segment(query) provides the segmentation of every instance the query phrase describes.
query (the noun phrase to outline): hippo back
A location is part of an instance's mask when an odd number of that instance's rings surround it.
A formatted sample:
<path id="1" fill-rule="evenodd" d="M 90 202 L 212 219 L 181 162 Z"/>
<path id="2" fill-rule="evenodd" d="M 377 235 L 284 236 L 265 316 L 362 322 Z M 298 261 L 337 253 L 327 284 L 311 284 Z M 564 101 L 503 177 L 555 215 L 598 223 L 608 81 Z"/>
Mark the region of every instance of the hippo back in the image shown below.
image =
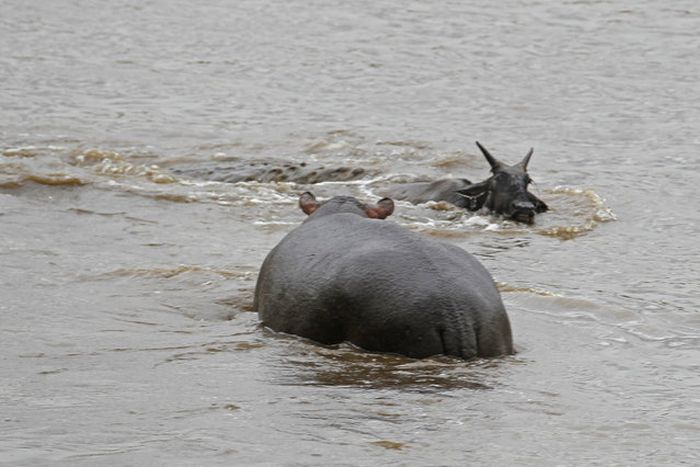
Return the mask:
<path id="1" fill-rule="evenodd" d="M 391 352 L 417 357 L 444 354 L 465 358 L 476 356 L 492 356 L 513 353 L 510 325 L 499 294 L 490 275 L 475 258 L 458 247 L 426 239 L 392 222 L 369 219 L 350 213 L 339 213 L 309 219 L 289 234 L 272 250 L 264 261 L 256 287 L 254 308 L 259 312 L 263 324 L 274 330 L 298 335 L 328 344 L 348 341 L 368 350 Z"/>

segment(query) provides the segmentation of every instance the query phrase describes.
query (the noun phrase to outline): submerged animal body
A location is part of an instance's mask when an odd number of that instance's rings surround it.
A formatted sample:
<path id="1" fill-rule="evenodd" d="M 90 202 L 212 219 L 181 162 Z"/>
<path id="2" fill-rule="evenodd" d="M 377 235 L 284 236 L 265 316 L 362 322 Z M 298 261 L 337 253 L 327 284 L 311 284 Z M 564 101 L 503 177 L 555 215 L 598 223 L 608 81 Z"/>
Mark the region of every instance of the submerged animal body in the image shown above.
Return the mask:
<path id="1" fill-rule="evenodd" d="M 547 211 L 549 206 L 527 190 L 531 180 L 526 170 L 534 149 L 530 150 L 522 161 L 513 165 L 508 165 L 494 158 L 479 142 L 476 143 L 491 166 L 492 176 L 477 184 L 463 178 L 444 178 L 429 182 L 420 182 L 394 185 L 382 191 L 383 195 L 417 204 L 429 201 L 446 201 L 471 211 L 476 211 L 483 208 L 516 221 L 530 224 L 534 222 L 535 214 Z"/>
<path id="2" fill-rule="evenodd" d="M 353 168 L 343 166 L 335 167 L 328 167 L 316 164 L 298 163 L 281 163 L 270 160 L 253 161 L 222 164 L 218 163 L 201 164 L 194 167 L 177 167 L 172 169 L 176 175 L 190 178 L 229 183 L 248 182 L 254 181 L 263 183 L 276 182 L 290 182 L 304 184 L 312 184 L 331 181 L 353 181 L 373 173 L 361 167 Z"/>
<path id="3" fill-rule="evenodd" d="M 437 180 L 420 182 L 395 184 L 385 190 L 380 190 L 382 193 L 395 199 L 403 200 L 407 200 L 414 204 L 419 204 L 431 201 L 446 201 L 460 207 L 467 208 L 467 199 L 458 192 L 472 185 L 472 184 L 467 178 L 442 178 Z"/>
<path id="4" fill-rule="evenodd" d="M 300 196 L 300 206 L 309 216 L 302 224 L 291 232 L 269 253 L 262 266 L 256 286 L 254 306 L 264 325 L 274 330 L 299 335 L 327 345 L 347 341 L 367 350 L 396 353 L 418 358 L 441 354 L 462 358 L 498 356 L 513 353 L 510 323 L 498 291 L 490 274 L 473 256 L 458 247 L 425 238 L 390 221 L 381 221 L 393 212 L 393 202 L 386 198 L 375 205 L 364 204 L 352 197 L 335 197 L 321 204 L 309 192 Z"/>

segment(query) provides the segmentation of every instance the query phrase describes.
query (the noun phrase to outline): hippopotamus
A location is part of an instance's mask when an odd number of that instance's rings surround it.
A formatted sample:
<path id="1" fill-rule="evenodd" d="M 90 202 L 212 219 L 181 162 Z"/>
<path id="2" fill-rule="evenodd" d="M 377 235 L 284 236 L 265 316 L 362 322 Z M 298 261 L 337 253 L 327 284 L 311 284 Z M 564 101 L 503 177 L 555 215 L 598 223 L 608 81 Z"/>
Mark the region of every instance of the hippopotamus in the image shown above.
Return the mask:
<path id="1" fill-rule="evenodd" d="M 477 141 L 477 145 L 491 166 L 492 176 L 482 182 L 474 183 L 465 178 L 443 178 L 434 181 L 396 184 L 380 192 L 384 195 L 417 204 L 429 201 L 446 201 L 460 207 L 473 211 L 484 209 L 519 222 L 530 224 L 534 222 L 535 214 L 547 211 L 549 206 L 527 190 L 531 180 L 527 172 L 527 167 L 533 152 L 532 147 L 521 162 L 513 165 L 506 164 L 496 159 Z"/>
<path id="2" fill-rule="evenodd" d="M 365 350 L 400 354 L 415 358 L 444 355 L 465 359 L 513 354 L 513 348 L 510 322 L 498 291 L 490 274 L 475 257 L 455 245 L 427 238 L 385 219 L 393 213 L 395 203 L 387 197 L 374 204 L 366 204 L 351 196 L 336 196 L 324 202 L 318 202 L 312 193 L 306 192 L 299 197 L 299 207 L 309 216 L 273 248 L 263 262 L 255 289 L 254 305 L 263 325 L 273 330 L 305 337 L 323 344 L 335 344 L 347 341 Z"/>

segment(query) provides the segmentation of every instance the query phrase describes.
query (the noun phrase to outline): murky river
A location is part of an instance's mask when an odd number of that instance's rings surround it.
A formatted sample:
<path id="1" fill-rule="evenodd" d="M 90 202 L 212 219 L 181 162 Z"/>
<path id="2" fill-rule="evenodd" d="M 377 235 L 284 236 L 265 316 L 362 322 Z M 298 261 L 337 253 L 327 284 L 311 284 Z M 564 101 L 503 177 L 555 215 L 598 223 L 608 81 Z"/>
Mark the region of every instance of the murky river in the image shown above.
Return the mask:
<path id="1" fill-rule="evenodd" d="M 0 462 L 12 465 L 700 465 L 700 196 L 700 7 L 696 1 L 430 2 L 114 1 L 0 1 Z M 304 217 L 295 204 L 298 194 L 309 189 L 321 198 L 347 193 L 375 202 L 377 189 L 389 183 L 447 175 L 480 181 L 489 173 L 473 142 L 477 139 L 504 161 L 517 162 L 532 145 L 533 191 L 552 207 L 531 227 L 464 212 L 444 203 L 398 204 L 393 220 L 411 229 L 460 245 L 480 258 L 497 280 L 512 321 L 518 353 L 512 357 L 467 363 L 441 358 L 420 361 L 363 352 L 346 345 L 331 349 L 261 329 L 251 307 L 257 271 L 267 252 Z M 255 167 L 284 168 L 286 164 L 329 176 L 316 179 L 247 178 L 232 184 L 230 176 Z"/>

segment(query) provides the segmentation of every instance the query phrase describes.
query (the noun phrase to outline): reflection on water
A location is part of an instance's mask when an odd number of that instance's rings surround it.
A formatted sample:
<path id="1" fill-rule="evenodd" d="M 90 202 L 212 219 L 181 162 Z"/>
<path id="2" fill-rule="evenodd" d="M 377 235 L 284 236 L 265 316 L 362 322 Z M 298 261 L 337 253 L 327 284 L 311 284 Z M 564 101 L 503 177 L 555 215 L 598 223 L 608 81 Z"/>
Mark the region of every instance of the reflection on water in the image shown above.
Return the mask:
<path id="1" fill-rule="evenodd" d="M 282 378 L 283 384 L 294 385 L 333 386 L 342 386 L 371 389 L 386 389 L 425 392 L 439 392 L 452 389 L 489 389 L 489 381 L 495 380 L 498 366 L 515 359 L 462 361 L 445 357 L 437 357 L 421 360 L 416 360 L 397 355 L 370 353 L 346 344 L 327 347 L 307 343 L 308 348 L 285 359 L 288 374 Z M 274 337 L 280 338 L 277 334 L 267 331 Z"/>

